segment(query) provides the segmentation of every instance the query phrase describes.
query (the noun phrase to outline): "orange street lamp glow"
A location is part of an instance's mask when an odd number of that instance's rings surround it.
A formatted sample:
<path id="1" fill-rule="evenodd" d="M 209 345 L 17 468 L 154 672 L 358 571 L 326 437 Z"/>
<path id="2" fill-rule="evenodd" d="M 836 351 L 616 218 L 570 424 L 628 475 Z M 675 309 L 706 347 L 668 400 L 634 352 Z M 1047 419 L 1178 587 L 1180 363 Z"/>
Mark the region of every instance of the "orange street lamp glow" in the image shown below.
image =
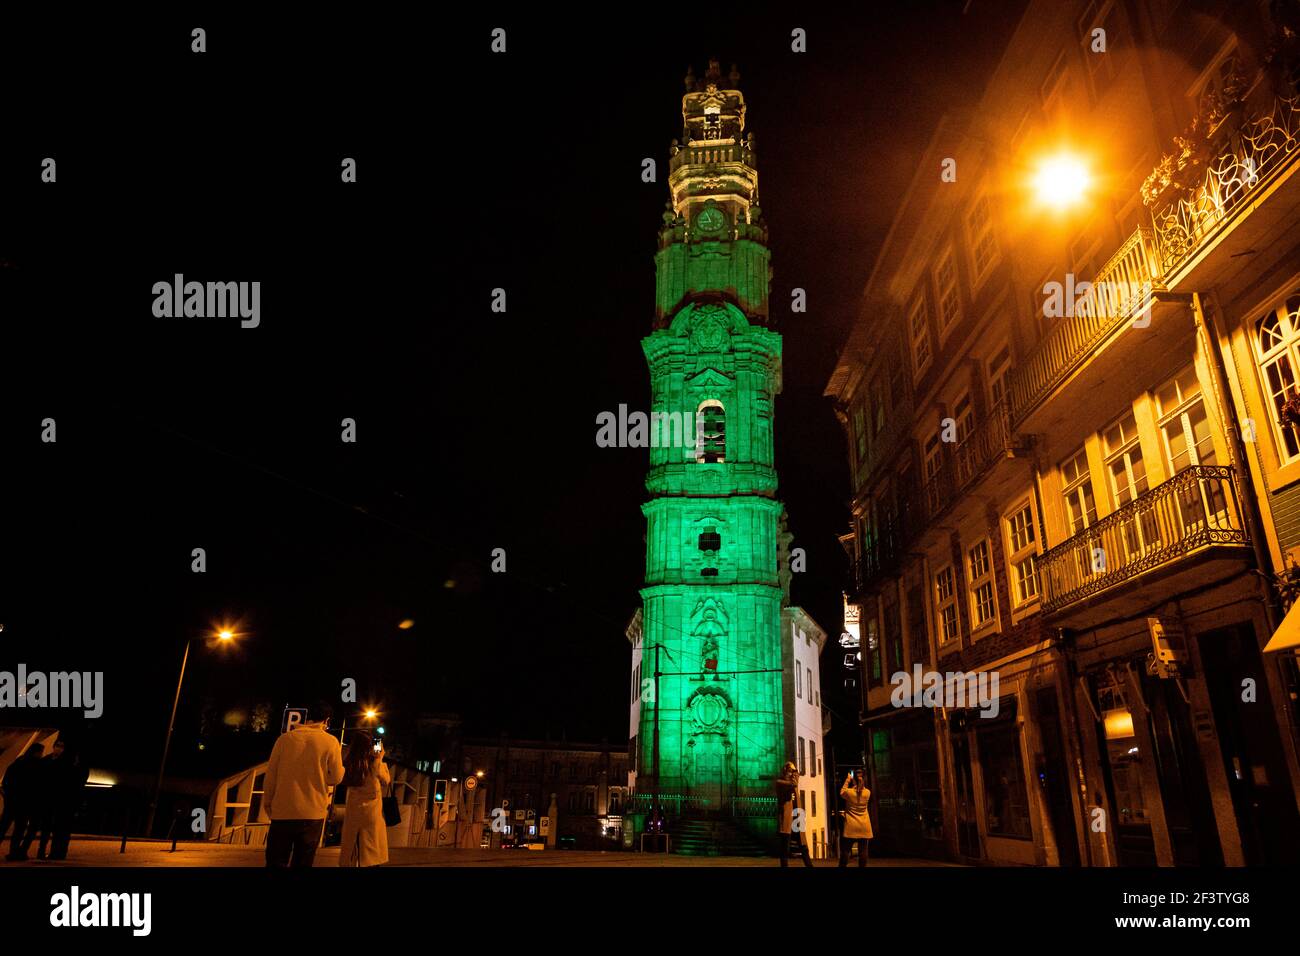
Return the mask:
<path id="1" fill-rule="evenodd" d="M 226 642 L 233 640 L 234 634 L 230 629 L 223 629 L 218 632 L 218 639 L 224 642 Z"/>
<path id="2" fill-rule="evenodd" d="M 377 711 L 373 709 L 368 709 L 365 713 L 365 717 L 372 720 L 376 718 L 378 715 Z"/>
<path id="3" fill-rule="evenodd" d="M 1033 185 L 1039 201 L 1045 205 L 1062 210 L 1079 203 L 1084 197 L 1091 184 L 1091 176 L 1085 164 L 1075 157 L 1068 154 L 1058 154 L 1042 160 L 1034 176 Z"/>

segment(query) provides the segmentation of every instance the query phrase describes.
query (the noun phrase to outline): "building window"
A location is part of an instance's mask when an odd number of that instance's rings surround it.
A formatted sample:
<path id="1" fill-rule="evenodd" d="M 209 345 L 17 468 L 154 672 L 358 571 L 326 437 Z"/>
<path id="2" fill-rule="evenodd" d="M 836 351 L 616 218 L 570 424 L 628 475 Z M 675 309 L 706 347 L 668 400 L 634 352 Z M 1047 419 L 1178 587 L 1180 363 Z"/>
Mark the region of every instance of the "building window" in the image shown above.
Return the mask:
<path id="1" fill-rule="evenodd" d="M 617 815 L 621 814 L 622 798 L 621 788 L 611 788 L 609 795 L 609 813 L 613 815 Z"/>
<path id="2" fill-rule="evenodd" d="M 1036 562 L 1038 552 L 1033 511 L 1030 503 L 1026 501 L 1006 521 L 1009 552 L 1009 563 L 1012 573 L 1012 590 L 1014 603 L 1018 608 L 1038 598 L 1039 590 Z"/>
<path id="3" fill-rule="evenodd" d="M 967 439 L 974 429 L 974 414 L 970 395 L 968 391 L 954 404 L 953 417 L 955 425 L 955 443 L 960 446 Z"/>
<path id="4" fill-rule="evenodd" d="M 1118 37 L 1118 26 L 1114 4 L 1106 3 L 1106 13 L 1099 15 L 1098 3 L 1090 3 L 1078 23 L 1083 56 L 1088 72 L 1094 98 L 1099 98 L 1119 72 L 1115 63 L 1113 45 Z M 1104 29 L 1106 45 L 1104 52 L 1094 50 L 1093 30 L 1098 28 Z"/>
<path id="5" fill-rule="evenodd" d="M 591 813 L 595 812 L 595 793 L 593 790 L 589 789 L 585 791 L 584 798 L 584 808 L 586 812 Z"/>
<path id="6" fill-rule="evenodd" d="M 1269 415 L 1274 435 L 1279 440 L 1278 457 L 1282 464 L 1300 457 L 1300 431 L 1294 426 L 1281 424 L 1282 417 L 1281 410 L 1291 396 L 1296 394 L 1296 369 L 1300 367 L 1300 289 L 1283 303 L 1266 313 L 1254 323 L 1254 345 L 1265 392 L 1271 400 L 1273 414 Z"/>
<path id="7" fill-rule="evenodd" d="M 815 788 L 810 791 L 811 801 L 810 814 L 813 818 L 817 816 L 817 802 L 816 798 L 817 792 Z"/>
<path id="8" fill-rule="evenodd" d="M 794 668 L 796 680 L 796 695 L 798 699 L 802 699 L 803 694 L 802 693 L 803 684 L 802 675 L 802 668 L 796 663 Z"/>
<path id="9" fill-rule="evenodd" d="M 1116 509 L 1121 508 L 1148 490 L 1146 471 L 1133 413 L 1129 412 L 1104 432 L 1103 441 L 1106 457 L 1106 468 L 1112 496 Z M 1121 527 L 1122 543 L 1128 557 L 1135 557 L 1158 545 L 1160 540 L 1154 511 L 1149 510 L 1138 517 L 1124 521 Z"/>
<path id="10" fill-rule="evenodd" d="M 928 331 L 928 311 L 925 298 L 922 293 L 914 304 L 909 317 L 909 326 L 913 352 L 914 367 L 918 376 L 924 371 L 930 362 L 931 352 Z"/>
<path id="11" fill-rule="evenodd" d="M 909 622 L 910 642 L 909 652 L 912 664 L 926 661 L 929 647 L 928 628 L 925 611 L 924 584 L 920 579 L 907 586 L 906 599 Z"/>
<path id="12" fill-rule="evenodd" d="M 1065 51 L 1061 51 L 1040 88 L 1044 113 L 1050 119 L 1055 117 L 1063 107 L 1065 94 L 1068 78 L 1068 67 Z"/>
<path id="13" fill-rule="evenodd" d="M 896 603 L 884 607 L 884 638 L 889 664 L 895 672 L 903 670 L 905 666 L 899 607 Z"/>
<path id="14" fill-rule="evenodd" d="M 1170 474 L 1176 474 L 1191 466 L 1214 465 L 1217 460 L 1205 407 L 1194 366 L 1190 366 L 1155 392 L 1165 464 Z M 1186 532 L 1210 526 L 1222 527 L 1227 525 L 1227 503 L 1223 481 L 1209 479 L 1182 486 L 1177 493 L 1179 514 Z"/>
<path id="15" fill-rule="evenodd" d="M 853 427 L 859 475 L 859 481 L 865 476 L 864 469 L 867 457 L 868 438 L 863 403 L 858 402 L 853 409 Z"/>
<path id="16" fill-rule="evenodd" d="M 1217 460 L 1206 412 L 1194 366 L 1190 366 L 1156 391 L 1156 398 L 1166 465 L 1172 475 L 1194 465 L 1213 465 Z"/>
<path id="17" fill-rule="evenodd" d="M 1011 359 L 1009 346 L 1003 346 L 988 362 L 987 369 L 990 391 L 991 405 L 995 407 L 1003 400 L 1006 395 L 1009 382 L 1009 375 L 1011 368 Z"/>
<path id="18" fill-rule="evenodd" d="M 947 565 L 935 574 L 937 619 L 940 625 L 939 631 L 940 643 L 945 646 L 959 638 L 959 621 L 956 600 L 955 575 L 953 566 Z"/>
<path id="19" fill-rule="evenodd" d="M 986 192 L 978 198 L 967 216 L 967 226 L 972 253 L 973 271 L 972 283 L 977 287 L 987 274 L 995 262 L 997 251 L 994 235 L 994 228 L 991 207 Z"/>
<path id="20" fill-rule="evenodd" d="M 806 771 L 805 750 L 805 740 L 800 736 L 798 739 L 798 760 L 799 772 L 802 776 Z"/>
<path id="21" fill-rule="evenodd" d="M 1004 701 L 1001 718 L 990 720 L 976 720 L 979 752 L 983 773 L 987 833 L 991 836 L 1032 839 L 1028 799 L 1021 755 L 1020 736 L 1015 717 L 1015 706 L 1013 700 L 1008 707 Z"/>
<path id="22" fill-rule="evenodd" d="M 720 463 L 725 461 L 726 445 L 725 426 L 725 411 L 721 403 L 714 401 L 703 402 L 697 412 L 697 461 L 705 463 Z"/>
<path id="23" fill-rule="evenodd" d="M 817 757 L 817 753 L 815 741 L 809 739 L 809 777 L 817 777 L 817 768 L 818 764 Z M 815 811 L 815 803 L 814 805 L 814 813 Z"/>
<path id="24" fill-rule="evenodd" d="M 872 386 L 872 396 L 874 427 L 876 435 L 883 431 L 886 419 L 886 410 L 885 397 L 883 385 L 878 382 Z"/>
<path id="25" fill-rule="evenodd" d="M 1070 534 L 1077 534 L 1096 523 L 1097 518 L 1093 488 L 1085 450 L 1081 448 L 1061 466 L 1067 517 L 1070 524 Z"/>
<path id="26" fill-rule="evenodd" d="M 967 560 L 970 595 L 971 627 L 973 632 L 994 622 L 996 617 L 996 606 L 990 549 L 988 538 L 978 542 L 967 551 Z"/>
<path id="27" fill-rule="evenodd" d="M 869 676 L 872 686 L 880 686 L 882 671 L 881 651 L 878 633 L 877 621 L 874 615 L 865 618 L 866 636 L 866 643 L 870 668 Z"/>
<path id="28" fill-rule="evenodd" d="M 960 298 L 957 272 L 951 247 L 939 261 L 935 271 L 935 278 L 938 294 L 940 339 L 942 340 L 960 317 Z"/>
<path id="29" fill-rule="evenodd" d="M 809 703 L 812 703 L 813 697 L 813 686 L 814 688 L 813 675 L 810 667 L 806 670 L 807 682 L 807 699 Z"/>

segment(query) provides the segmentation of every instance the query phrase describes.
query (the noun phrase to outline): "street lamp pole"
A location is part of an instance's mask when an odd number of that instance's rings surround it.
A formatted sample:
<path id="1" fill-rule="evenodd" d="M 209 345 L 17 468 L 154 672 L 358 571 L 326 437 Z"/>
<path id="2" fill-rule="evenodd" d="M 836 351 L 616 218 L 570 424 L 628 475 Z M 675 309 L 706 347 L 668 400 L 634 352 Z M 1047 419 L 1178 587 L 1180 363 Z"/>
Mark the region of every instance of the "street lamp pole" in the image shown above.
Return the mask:
<path id="1" fill-rule="evenodd" d="M 152 801 L 149 806 L 144 834 L 146 838 L 151 835 L 157 807 L 160 800 L 166 765 L 182 686 L 187 664 L 191 641 L 187 639 L 184 651 L 170 718 L 157 780 Z"/>

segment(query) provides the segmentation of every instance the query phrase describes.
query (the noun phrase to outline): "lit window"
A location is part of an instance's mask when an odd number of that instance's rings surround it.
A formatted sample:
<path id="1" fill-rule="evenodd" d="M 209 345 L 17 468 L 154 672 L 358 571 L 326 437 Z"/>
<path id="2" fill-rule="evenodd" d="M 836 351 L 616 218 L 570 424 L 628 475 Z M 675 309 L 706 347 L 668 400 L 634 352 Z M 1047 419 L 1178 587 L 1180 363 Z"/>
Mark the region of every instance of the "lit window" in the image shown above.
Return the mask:
<path id="1" fill-rule="evenodd" d="M 1008 560 L 1012 573 L 1012 589 L 1013 601 L 1017 607 L 1028 604 L 1038 597 L 1039 591 L 1036 558 L 1039 552 L 1032 505 L 1027 500 L 1006 519 L 1008 547 L 1010 552 Z"/>
<path id="2" fill-rule="evenodd" d="M 1217 459 L 1204 402 L 1194 366 L 1190 366 L 1156 391 L 1157 412 L 1160 416 L 1162 447 L 1166 466 L 1170 474 L 1177 474 L 1190 467 L 1216 465 Z M 1219 527 L 1228 525 L 1227 499 L 1223 481 L 1209 473 L 1196 482 L 1183 484 L 1176 492 L 1179 515 L 1186 531 L 1212 526 Z"/>
<path id="3" fill-rule="evenodd" d="M 1300 289 L 1256 321 L 1254 331 L 1255 349 L 1264 389 L 1271 401 L 1273 414 L 1268 415 L 1273 433 L 1278 442 L 1278 458 L 1285 463 L 1300 457 L 1300 431 L 1292 424 L 1283 425 L 1282 409 L 1290 398 L 1297 394 L 1296 369 L 1300 367 Z"/>
<path id="4" fill-rule="evenodd" d="M 960 299 L 957 272 L 952 252 L 950 248 L 940 260 L 935 272 L 939 306 L 939 324 L 941 337 L 947 333 L 960 317 Z"/>
<path id="5" fill-rule="evenodd" d="M 970 394 L 966 393 L 955 403 L 953 415 L 955 426 L 955 440 L 957 445 L 962 445 L 974 429 L 974 414 Z"/>
<path id="6" fill-rule="evenodd" d="M 1103 440 L 1110 491 L 1116 508 L 1121 509 L 1149 490 L 1143 455 L 1133 413 L 1129 412 L 1104 431 Z M 1148 509 L 1136 518 L 1129 518 L 1121 524 L 1121 533 L 1123 546 L 1129 557 L 1138 556 L 1159 545 L 1160 538 L 1155 511 Z"/>
<path id="7" fill-rule="evenodd" d="M 909 326 L 913 351 L 914 368 L 918 375 L 923 372 L 930 362 L 931 354 L 928 327 L 928 311 L 923 294 L 917 300 L 912 309 L 909 319 Z"/>
<path id="8" fill-rule="evenodd" d="M 952 566 L 946 566 L 938 571 L 935 576 L 937 614 L 940 625 L 940 643 L 947 645 L 959 637 L 959 623 L 956 602 L 955 574 Z"/>
<path id="9" fill-rule="evenodd" d="M 1085 450 L 1081 448 L 1061 466 L 1061 470 L 1067 514 L 1071 534 L 1076 534 L 1096 523 L 1097 519 L 1094 494 Z"/>
<path id="10" fill-rule="evenodd" d="M 990 390 L 991 404 L 996 407 L 1006 396 L 1011 365 L 1010 351 L 1008 346 L 1003 346 L 988 363 L 988 377 Z"/>
<path id="11" fill-rule="evenodd" d="M 996 605 L 989 544 L 987 539 L 976 544 L 967 551 L 967 559 L 970 593 L 971 629 L 975 631 L 994 622 L 996 615 Z"/>
<path id="12" fill-rule="evenodd" d="M 967 217 L 967 224 L 974 267 L 972 281 L 976 287 L 991 268 L 996 258 L 997 251 L 993 233 L 993 221 L 991 207 L 986 194 L 982 194 L 972 208 Z"/>

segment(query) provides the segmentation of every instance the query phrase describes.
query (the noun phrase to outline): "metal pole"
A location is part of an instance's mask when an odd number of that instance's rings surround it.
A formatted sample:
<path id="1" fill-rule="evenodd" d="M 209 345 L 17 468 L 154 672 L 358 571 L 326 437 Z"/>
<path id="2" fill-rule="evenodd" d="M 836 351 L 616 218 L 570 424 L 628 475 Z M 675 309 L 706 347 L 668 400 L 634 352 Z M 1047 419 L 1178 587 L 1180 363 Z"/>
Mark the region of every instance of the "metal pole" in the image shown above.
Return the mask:
<path id="1" fill-rule="evenodd" d="M 1271 633 L 1278 628 L 1282 615 L 1273 584 L 1273 567 L 1266 540 L 1252 476 L 1246 461 L 1246 451 L 1241 439 L 1238 413 L 1228 384 L 1225 363 L 1219 344 L 1219 336 L 1214 311 L 1203 309 L 1200 293 L 1191 293 L 1191 303 L 1195 325 L 1203 337 L 1211 378 L 1216 394 L 1216 408 L 1222 423 L 1231 464 L 1237 473 L 1244 523 L 1248 530 L 1257 567 L 1260 573 L 1259 585 L 1262 595 L 1267 623 Z"/>
<path id="2" fill-rule="evenodd" d="M 144 835 L 147 839 L 151 834 L 157 806 L 160 800 L 166 765 L 182 686 L 191 642 L 187 639 L 185 646 L 181 667 L 175 694 L 161 762 L 153 799 L 148 810 Z"/>
<path id="3" fill-rule="evenodd" d="M 653 758 L 654 796 L 657 802 L 660 780 L 660 718 L 659 714 L 660 678 L 661 674 L 659 657 L 660 643 L 655 644 L 655 697 Z"/>

